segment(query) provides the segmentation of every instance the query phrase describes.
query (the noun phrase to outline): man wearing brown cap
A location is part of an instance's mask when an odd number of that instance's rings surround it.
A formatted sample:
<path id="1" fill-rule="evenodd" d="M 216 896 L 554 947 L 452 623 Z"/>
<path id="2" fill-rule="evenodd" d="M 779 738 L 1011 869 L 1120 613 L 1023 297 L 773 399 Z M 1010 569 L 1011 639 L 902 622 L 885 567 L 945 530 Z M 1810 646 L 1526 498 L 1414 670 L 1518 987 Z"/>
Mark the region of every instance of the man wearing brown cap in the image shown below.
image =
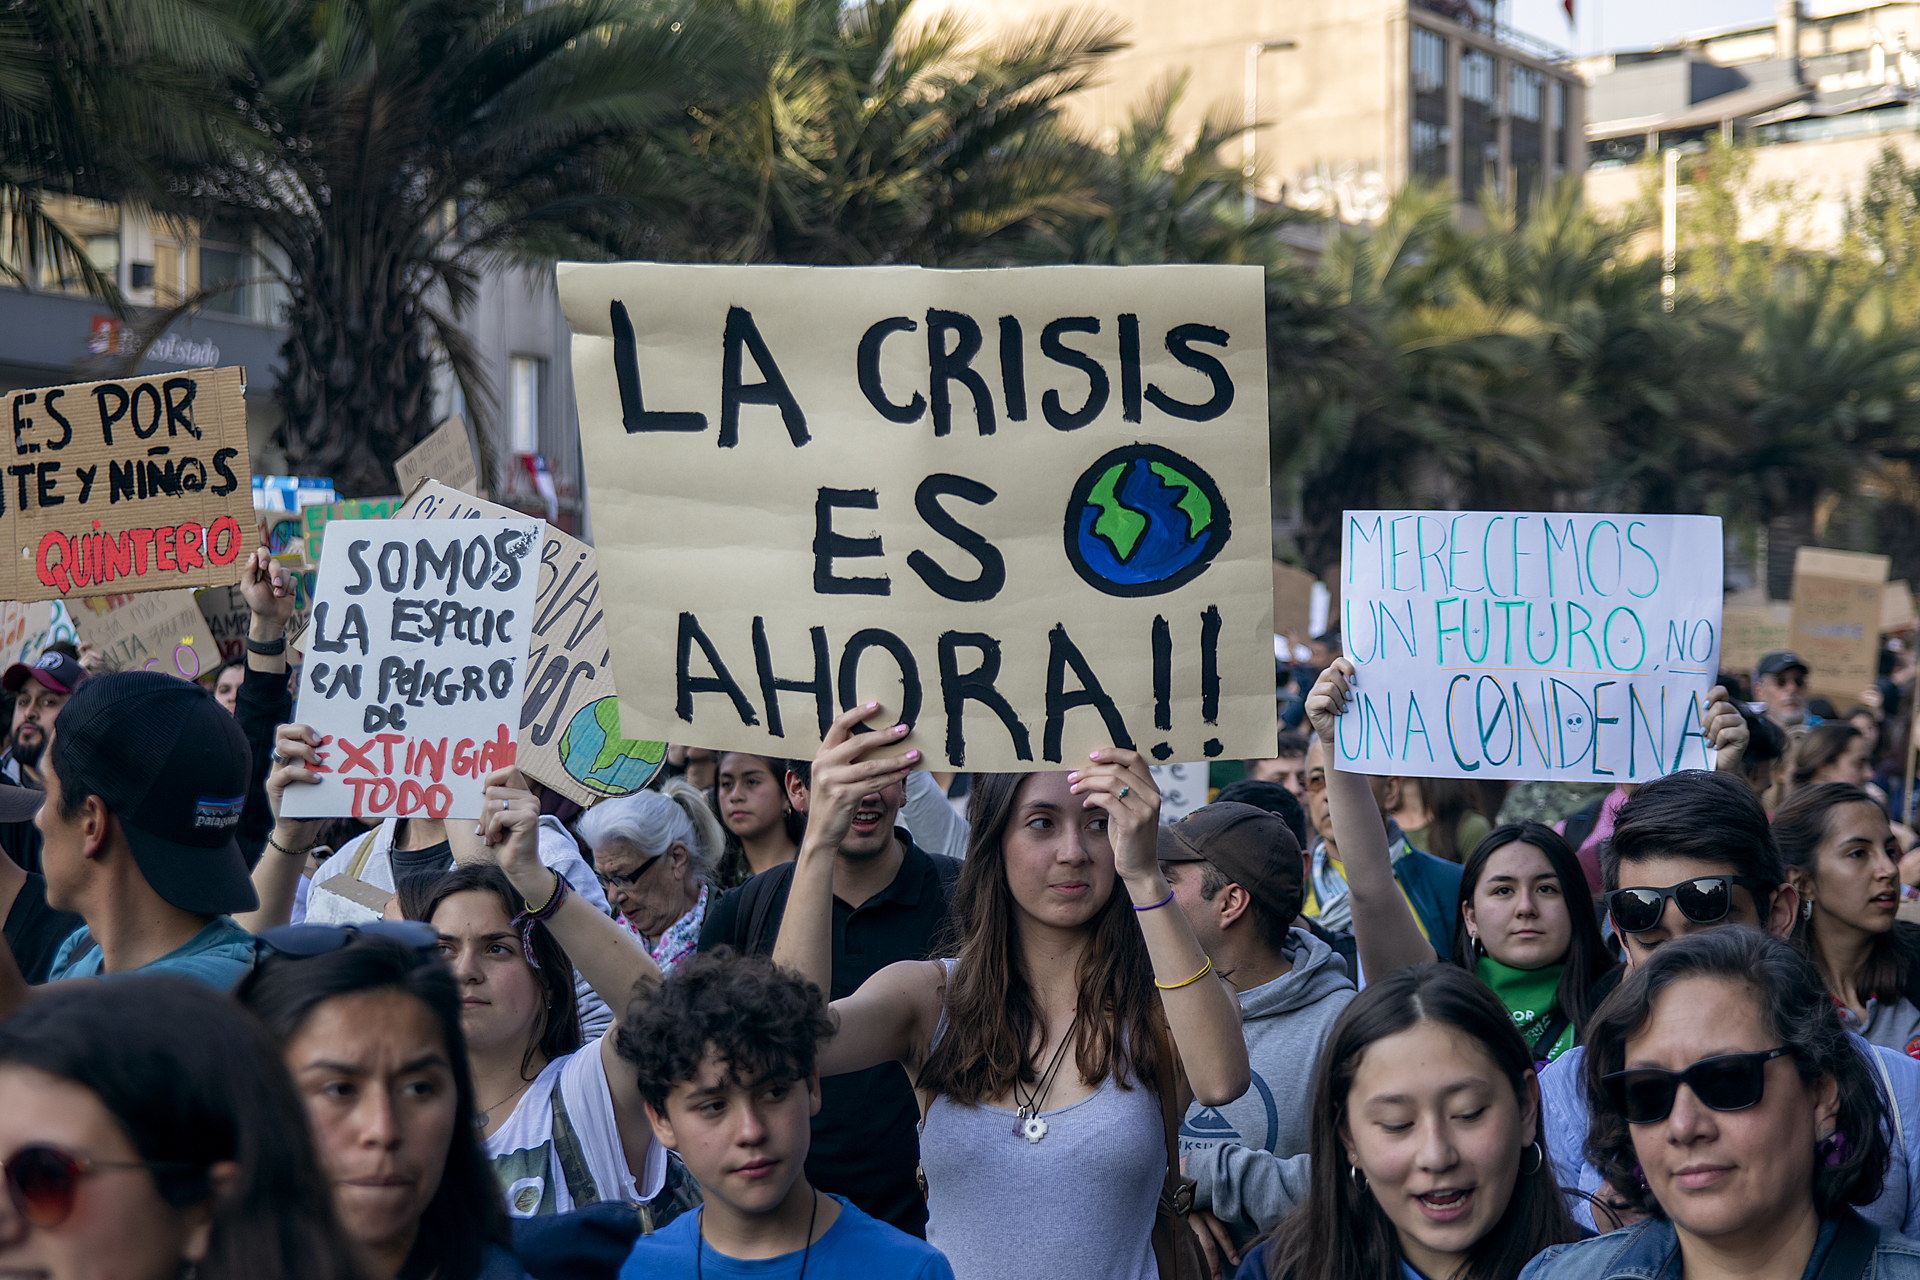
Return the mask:
<path id="1" fill-rule="evenodd" d="M 1304 900 L 1303 861 L 1296 835 L 1278 815 L 1245 803 L 1215 802 L 1162 829 L 1159 852 L 1164 876 L 1214 967 L 1238 992 L 1253 1084 L 1239 1100 L 1217 1109 L 1193 1104 L 1180 1129 L 1180 1146 L 1189 1174 L 1201 1178 L 1200 1166 L 1207 1166 L 1211 1211 L 1224 1221 L 1237 1246 L 1244 1246 L 1260 1229 L 1240 1211 L 1234 1159 L 1216 1158 L 1223 1149 L 1266 1152 L 1285 1159 L 1308 1150 L 1313 1066 L 1336 1018 L 1357 993 L 1340 959 L 1326 944 L 1295 924 Z"/>

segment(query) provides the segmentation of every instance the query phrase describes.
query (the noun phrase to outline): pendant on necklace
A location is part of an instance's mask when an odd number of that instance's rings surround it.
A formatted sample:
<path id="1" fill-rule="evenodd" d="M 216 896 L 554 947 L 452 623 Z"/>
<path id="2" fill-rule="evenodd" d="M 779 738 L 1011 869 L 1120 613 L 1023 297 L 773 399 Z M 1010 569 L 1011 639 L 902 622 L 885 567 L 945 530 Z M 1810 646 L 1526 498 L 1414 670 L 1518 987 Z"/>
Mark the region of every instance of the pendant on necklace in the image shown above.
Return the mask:
<path id="1" fill-rule="evenodd" d="M 1048 1133 L 1049 1127 L 1046 1121 L 1036 1114 L 1026 1119 L 1021 1128 L 1022 1134 L 1030 1144 L 1038 1144 Z"/>
<path id="2" fill-rule="evenodd" d="M 1017 1109 L 1014 1123 L 1011 1129 L 1012 1136 L 1019 1137 L 1024 1136 L 1024 1128 L 1029 1114 L 1026 1107 L 1022 1106 Z"/>

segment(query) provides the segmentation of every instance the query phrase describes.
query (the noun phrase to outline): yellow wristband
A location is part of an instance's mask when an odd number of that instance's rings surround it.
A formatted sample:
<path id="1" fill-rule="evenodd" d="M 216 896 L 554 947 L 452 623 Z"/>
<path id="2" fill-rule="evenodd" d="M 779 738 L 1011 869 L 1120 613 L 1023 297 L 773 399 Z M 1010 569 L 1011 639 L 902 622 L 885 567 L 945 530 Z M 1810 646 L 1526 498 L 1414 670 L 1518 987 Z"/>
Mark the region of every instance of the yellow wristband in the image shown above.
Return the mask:
<path id="1" fill-rule="evenodd" d="M 1211 971 L 1212 963 L 1210 957 L 1200 970 L 1191 977 L 1183 981 L 1171 984 L 1162 983 L 1155 979 L 1154 985 L 1164 991 L 1176 990 L 1194 984 Z"/>

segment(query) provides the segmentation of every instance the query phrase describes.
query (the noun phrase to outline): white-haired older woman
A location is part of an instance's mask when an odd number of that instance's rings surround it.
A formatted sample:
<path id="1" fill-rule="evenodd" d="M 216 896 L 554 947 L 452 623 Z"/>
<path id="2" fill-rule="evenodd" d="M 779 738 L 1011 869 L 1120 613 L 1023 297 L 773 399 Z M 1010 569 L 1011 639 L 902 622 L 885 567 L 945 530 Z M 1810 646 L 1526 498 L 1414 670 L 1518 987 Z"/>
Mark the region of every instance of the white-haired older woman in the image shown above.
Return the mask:
<path id="1" fill-rule="evenodd" d="M 596 876 L 627 927 L 643 941 L 664 973 L 694 952 L 707 909 L 724 834 L 703 793 L 683 780 L 673 778 L 659 791 L 644 791 L 600 802 L 577 820 L 578 833 L 591 846 Z"/>

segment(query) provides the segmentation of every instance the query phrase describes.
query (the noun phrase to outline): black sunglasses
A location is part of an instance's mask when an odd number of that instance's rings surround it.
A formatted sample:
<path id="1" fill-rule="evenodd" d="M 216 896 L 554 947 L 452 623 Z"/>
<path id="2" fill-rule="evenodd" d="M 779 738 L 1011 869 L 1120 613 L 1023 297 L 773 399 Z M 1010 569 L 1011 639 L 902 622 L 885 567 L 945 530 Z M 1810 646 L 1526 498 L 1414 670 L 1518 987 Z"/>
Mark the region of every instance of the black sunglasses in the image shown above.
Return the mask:
<path id="1" fill-rule="evenodd" d="M 256 944 L 286 958 L 301 959 L 329 953 L 344 948 L 360 936 L 388 941 L 414 950 L 429 950 L 438 946 L 438 933 L 426 922 L 377 920 L 355 925 L 294 924 L 267 929 L 255 936 Z"/>
<path id="2" fill-rule="evenodd" d="M 656 862 L 667 855 L 663 853 L 650 858 L 634 871 L 623 875 L 617 873 L 603 872 L 596 868 L 595 873 L 596 877 L 604 887 L 611 888 L 616 886 L 633 887 Z"/>
<path id="3" fill-rule="evenodd" d="M 1625 933 L 1639 933 L 1655 928 L 1664 913 L 1666 899 L 1671 898 L 1688 920 L 1698 924 L 1711 924 L 1725 919 L 1732 907 L 1731 888 L 1735 885 L 1747 888 L 1754 900 L 1757 909 L 1762 909 L 1776 886 L 1751 877 L 1728 875 L 1715 875 L 1695 878 L 1665 888 L 1639 887 L 1618 889 L 1606 894 L 1607 909 L 1616 929 Z"/>
<path id="4" fill-rule="evenodd" d="M 44 1230 L 60 1226 L 72 1214 L 81 1180 L 102 1169 L 130 1168 L 186 1170 L 201 1167 L 184 1162 L 103 1161 L 72 1153 L 48 1144 L 31 1144 L 16 1151 L 2 1165 L 7 1191 L 15 1210 L 29 1223 Z"/>
<path id="5" fill-rule="evenodd" d="M 1617 1111 L 1631 1124 L 1650 1124 L 1665 1120 L 1671 1113 L 1679 1086 L 1685 1083 L 1702 1103 L 1713 1110 L 1726 1112 L 1742 1110 L 1756 1105 L 1763 1097 L 1766 1062 L 1793 1052 L 1784 1047 L 1762 1052 L 1723 1055 L 1702 1059 L 1680 1073 L 1650 1068 L 1623 1071 L 1602 1076 L 1601 1082 Z"/>

